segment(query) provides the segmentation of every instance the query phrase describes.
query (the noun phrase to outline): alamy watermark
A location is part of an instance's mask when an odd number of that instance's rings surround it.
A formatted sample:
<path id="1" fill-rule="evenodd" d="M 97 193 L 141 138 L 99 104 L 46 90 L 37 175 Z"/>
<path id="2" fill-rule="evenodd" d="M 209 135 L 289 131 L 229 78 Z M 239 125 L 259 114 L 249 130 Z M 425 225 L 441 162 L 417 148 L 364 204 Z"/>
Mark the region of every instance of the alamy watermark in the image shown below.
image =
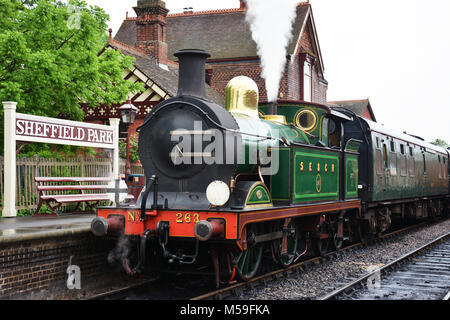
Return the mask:
<path id="1" fill-rule="evenodd" d="M 257 165 L 261 166 L 261 175 L 276 175 L 279 170 L 278 130 L 273 129 L 262 132 L 257 131 L 249 133 L 226 130 L 213 129 L 203 130 L 201 121 L 194 121 L 194 130 L 178 129 L 170 132 L 171 137 L 171 141 L 176 143 L 170 153 L 170 157 L 174 165 L 180 165 L 205 164 L 209 165 L 218 164 L 242 164 Z M 271 136 L 267 136 L 267 132 L 270 132 Z"/>
<path id="2" fill-rule="evenodd" d="M 381 288 L 381 272 L 379 267 L 375 266 L 369 266 L 368 269 L 369 272 L 373 272 L 374 273 L 370 275 L 367 280 L 367 288 L 370 290 L 377 289 Z"/>
<path id="3" fill-rule="evenodd" d="M 68 275 L 67 283 L 67 288 L 70 290 L 76 289 L 79 290 L 81 289 L 81 270 L 79 266 L 75 265 L 69 265 L 66 272 Z"/>
<path id="4" fill-rule="evenodd" d="M 70 15 L 70 16 L 67 22 L 67 27 L 71 30 L 76 29 L 74 30 L 79 30 L 81 27 L 81 13 L 80 8 L 71 4 L 69 4 L 67 8 L 67 10 Z"/>

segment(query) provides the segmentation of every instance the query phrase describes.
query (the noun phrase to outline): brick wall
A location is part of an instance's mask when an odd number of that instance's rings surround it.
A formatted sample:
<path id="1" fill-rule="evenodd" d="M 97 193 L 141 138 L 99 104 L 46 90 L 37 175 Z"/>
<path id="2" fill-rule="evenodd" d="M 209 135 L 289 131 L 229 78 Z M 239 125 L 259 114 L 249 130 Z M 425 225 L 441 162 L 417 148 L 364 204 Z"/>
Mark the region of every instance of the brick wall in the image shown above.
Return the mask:
<path id="1" fill-rule="evenodd" d="M 300 46 L 306 49 L 310 52 L 315 52 L 311 36 L 310 35 L 311 33 L 309 25 L 308 25 L 304 31 L 301 38 L 300 42 Z"/>
<path id="2" fill-rule="evenodd" d="M 262 69 L 260 65 L 259 60 L 250 60 L 246 61 L 238 61 L 218 63 L 213 63 L 207 64 L 212 68 L 211 75 L 211 85 L 213 89 L 214 89 L 223 95 L 225 95 L 225 88 L 229 81 L 235 77 L 240 76 L 246 76 L 251 78 L 257 83 L 259 90 L 260 97 L 260 101 L 267 101 L 267 95 L 265 87 L 265 81 L 262 77 Z"/>
<path id="3" fill-rule="evenodd" d="M 225 94 L 225 88 L 227 84 L 232 78 L 242 75 L 250 77 L 257 83 L 259 90 L 261 103 L 267 102 L 267 95 L 265 87 L 265 81 L 262 75 L 262 69 L 259 60 L 251 60 L 241 61 L 237 60 L 214 62 L 207 63 L 210 68 L 211 81 L 211 85 L 214 89 L 222 94 Z M 298 54 L 287 59 L 284 73 L 280 82 L 280 98 L 286 100 L 303 100 L 303 73 L 304 53 L 299 53 L 305 51 L 314 54 L 314 45 L 311 37 L 309 27 L 303 33 L 300 44 L 302 50 L 298 50 Z M 327 83 L 321 80 L 319 67 L 317 60 L 313 67 L 312 90 L 312 102 L 317 103 L 326 104 L 327 100 Z"/>
<path id="4" fill-rule="evenodd" d="M 102 274 L 110 270 L 107 260 L 108 253 L 114 248 L 116 242 L 98 238 L 88 233 L 83 234 L 11 243 L 0 243 L 0 300 L 13 296 L 27 294 L 36 291 L 50 288 L 54 286 L 64 286 L 68 276 L 66 272 L 69 265 L 70 256 L 73 264 L 79 266 L 81 270 L 81 279 Z"/>

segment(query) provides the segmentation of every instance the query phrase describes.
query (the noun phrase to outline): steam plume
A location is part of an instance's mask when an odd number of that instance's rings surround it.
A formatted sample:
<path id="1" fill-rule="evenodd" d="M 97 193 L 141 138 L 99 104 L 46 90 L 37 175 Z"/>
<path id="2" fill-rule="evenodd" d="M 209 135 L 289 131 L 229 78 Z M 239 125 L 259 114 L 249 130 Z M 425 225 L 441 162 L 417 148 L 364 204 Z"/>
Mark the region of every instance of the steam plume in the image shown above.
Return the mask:
<path id="1" fill-rule="evenodd" d="M 246 19 L 250 26 L 253 39 L 256 42 L 263 70 L 262 75 L 266 82 L 267 97 L 270 102 L 276 101 L 278 96 L 279 86 L 286 62 L 286 51 L 292 37 L 292 27 L 296 17 L 296 7 L 299 0 L 279 0 L 275 1 L 267 0 L 247 0 L 248 9 Z"/>
<path id="2" fill-rule="evenodd" d="M 128 238 L 129 237 L 123 236 L 121 236 L 118 240 L 117 244 L 115 248 L 109 252 L 108 257 L 108 261 L 111 265 L 112 264 L 116 262 L 121 262 L 128 257 L 131 250 L 131 243 Z"/>

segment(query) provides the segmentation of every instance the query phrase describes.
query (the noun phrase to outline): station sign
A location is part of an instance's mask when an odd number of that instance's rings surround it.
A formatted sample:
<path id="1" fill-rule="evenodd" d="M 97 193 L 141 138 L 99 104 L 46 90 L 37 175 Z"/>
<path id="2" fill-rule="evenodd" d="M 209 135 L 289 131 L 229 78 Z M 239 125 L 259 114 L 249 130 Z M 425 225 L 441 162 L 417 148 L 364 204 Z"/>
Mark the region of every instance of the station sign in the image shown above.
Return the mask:
<path id="1" fill-rule="evenodd" d="M 38 142 L 43 143 L 58 144 L 104 148 L 114 148 L 114 129 L 108 126 L 86 123 L 57 119 L 16 113 L 15 130 L 17 141 Z"/>
<path id="2" fill-rule="evenodd" d="M 103 125 L 80 122 L 23 114 L 16 112 L 17 102 L 3 102 L 4 116 L 4 162 L 3 167 L 4 173 L 3 204 L 2 217 L 17 217 L 16 202 L 16 187 L 17 179 L 16 156 L 17 149 L 16 142 L 33 142 L 51 144 L 58 144 L 106 149 L 110 149 L 112 154 L 111 173 L 110 171 L 111 180 L 115 180 L 119 179 L 119 124 L 120 120 L 115 118 L 110 119 L 110 125 Z"/>

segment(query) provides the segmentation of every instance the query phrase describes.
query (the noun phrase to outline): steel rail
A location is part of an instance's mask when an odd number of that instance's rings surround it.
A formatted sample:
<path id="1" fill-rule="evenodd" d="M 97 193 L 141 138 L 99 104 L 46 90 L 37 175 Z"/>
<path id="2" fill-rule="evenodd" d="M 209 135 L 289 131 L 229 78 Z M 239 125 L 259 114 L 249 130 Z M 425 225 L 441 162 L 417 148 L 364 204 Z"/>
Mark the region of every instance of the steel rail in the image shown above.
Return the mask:
<path id="1" fill-rule="evenodd" d="M 143 282 L 120 288 L 97 294 L 81 299 L 82 300 L 98 300 L 102 299 L 116 295 L 123 294 L 129 291 L 137 289 L 143 287 L 152 283 L 159 279 L 160 278 L 156 277 L 151 279 L 145 280 Z"/>
<path id="2" fill-rule="evenodd" d="M 366 274 L 358 279 L 353 281 L 346 285 L 318 299 L 319 300 L 328 300 L 337 299 L 340 295 L 345 294 L 350 291 L 355 291 L 359 288 L 364 287 L 364 284 L 367 283 L 368 279 L 372 277 L 378 273 L 386 273 L 390 270 L 406 261 L 411 259 L 422 253 L 424 251 L 431 248 L 445 240 L 450 239 L 450 232 L 446 233 L 448 234 L 443 235 L 408 253 L 389 263 L 378 269 Z M 445 297 L 450 298 L 450 293 Z"/>
<path id="3" fill-rule="evenodd" d="M 445 219 L 440 219 L 437 221 L 430 222 L 428 221 L 424 222 L 385 234 L 378 238 L 368 239 L 356 244 L 350 245 L 337 251 L 331 252 L 323 256 L 313 258 L 299 263 L 286 268 L 277 270 L 254 278 L 246 282 L 236 284 L 210 292 L 200 296 L 190 299 L 193 300 L 220 300 L 232 296 L 236 296 L 241 292 L 254 289 L 256 285 L 261 284 L 265 285 L 269 282 L 286 277 L 293 273 L 299 273 L 305 270 L 309 265 L 316 264 L 320 264 L 337 256 L 341 253 L 368 246 L 373 244 L 378 243 L 413 230 L 416 230 L 422 227 L 431 226 L 445 221 Z"/>
<path id="4" fill-rule="evenodd" d="M 444 296 L 443 301 L 447 301 L 450 300 L 450 290 L 445 297 Z"/>

